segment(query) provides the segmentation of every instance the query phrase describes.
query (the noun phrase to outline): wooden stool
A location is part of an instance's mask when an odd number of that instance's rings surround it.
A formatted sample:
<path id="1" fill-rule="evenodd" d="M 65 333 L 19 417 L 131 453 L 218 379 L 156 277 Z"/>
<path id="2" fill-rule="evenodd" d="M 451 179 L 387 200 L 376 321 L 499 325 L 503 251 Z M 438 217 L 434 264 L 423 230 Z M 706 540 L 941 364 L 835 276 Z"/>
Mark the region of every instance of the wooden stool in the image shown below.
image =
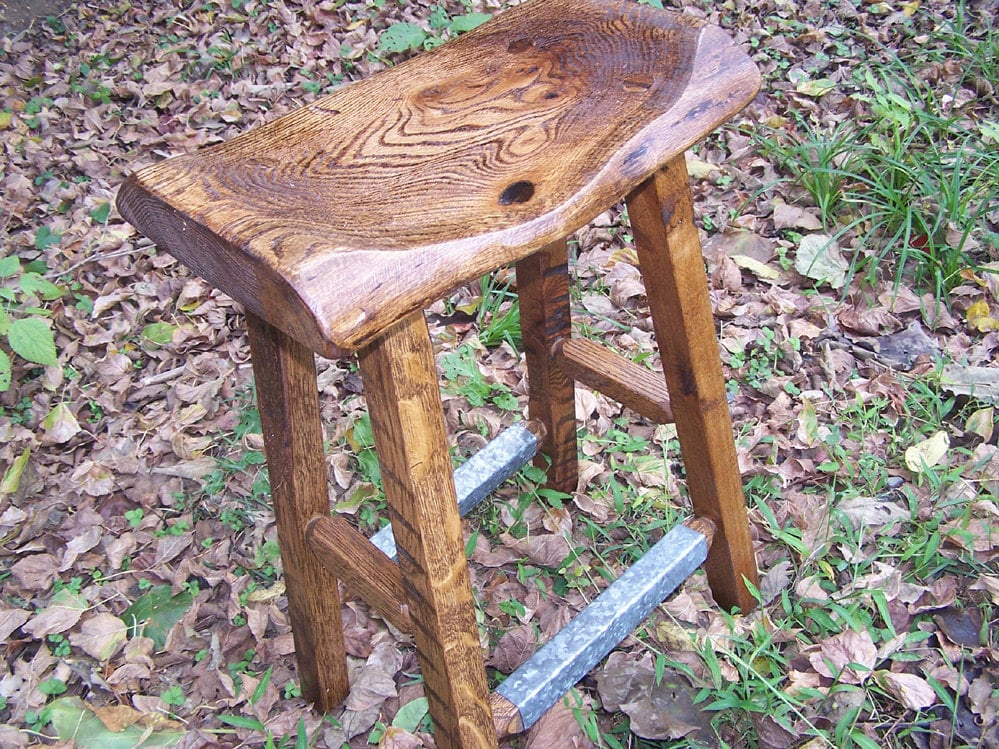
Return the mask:
<path id="1" fill-rule="evenodd" d="M 245 307 L 302 692 L 323 711 L 340 703 L 349 692 L 337 584 L 341 578 L 398 628 L 413 632 L 439 747 L 497 746 L 497 737 L 527 728 L 704 560 L 711 588 L 721 605 L 749 610 L 755 605 L 745 583 L 757 579 L 704 269 L 694 220 L 683 151 L 746 105 L 759 87 L 758 73 L 747 57 L 717 28 L 625 0 L 533 0 L 436 50 L 336 92 L 229 142 L 143 169 L 123 184 L 117 202 L 122 214 L 155 242 Z M 570 493 L 578 487 L 574 379 L 602 391 L 654 421 L 675 420 L 693 508 L 704 534 L 681 526 L 671 533 L 577 620 L 490 696 L 478 636 L 433 352 L 423 310 L 455 287 L 515 262 L 535 433 L 521 428 L 514 448 L 498 447 L 461 480 L 484 478 L 487 489 L 512 471 L 510 452 L 546 456 L 549 487 Z M 665 374 L 665 384 L 645 369 L 571 333 L 565 237 L 622 198 L 626 200 Z M 330 510 L 313 353 L 332 358 L 358 354 L 395 542 L 374 545 Z M 462 489 L 463 506 L 477 492 Z"/>

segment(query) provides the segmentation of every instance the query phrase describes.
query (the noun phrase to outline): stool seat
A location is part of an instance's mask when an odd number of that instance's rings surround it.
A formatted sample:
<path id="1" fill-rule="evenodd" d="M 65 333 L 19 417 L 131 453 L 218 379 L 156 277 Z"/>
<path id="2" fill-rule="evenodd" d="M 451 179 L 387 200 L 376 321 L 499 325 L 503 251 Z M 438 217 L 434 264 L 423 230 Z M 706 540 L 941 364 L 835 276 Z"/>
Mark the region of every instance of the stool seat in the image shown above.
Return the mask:
<path id="1" fill-rule="evenodd" d="M 159 245 L 262 319 L 331 359 L 355 351 L 395 321 L 426 306 L 460 284 L 527 255 L 577 229 L 743 107 L 755 95 L 760 77 L 747 56 L 720 29 L 626 0 L 550 0 L 517 6 L 455 41 L 332 94 L 228 142 L 143 169 L 125 181 L 117 201 L 121 213 Z"/>

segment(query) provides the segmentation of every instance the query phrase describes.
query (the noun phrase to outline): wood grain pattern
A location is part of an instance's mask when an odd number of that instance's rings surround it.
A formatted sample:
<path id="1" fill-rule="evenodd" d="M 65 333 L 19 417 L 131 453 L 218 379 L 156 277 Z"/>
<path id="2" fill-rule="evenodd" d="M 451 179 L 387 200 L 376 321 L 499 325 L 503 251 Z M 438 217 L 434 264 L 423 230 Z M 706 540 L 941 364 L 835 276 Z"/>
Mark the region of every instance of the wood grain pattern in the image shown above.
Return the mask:
<path id="1" fill-rule="evenodd" d="M 124 183 L 117 201 L 122 214 L 161 246 L 259 316 L 325 355 L 333 357 L 358 349 L 394 321 L 442 296 L 451 288 L 522 257 L 578 228 L 742 107 L 755 94 L 759 79 L 755 67 L 721 30 L 684 17 L 625 0 L 535 0 L 499 14 L 496 19 L 446 45 L 330 95 L 227 143 L 147 167 Z"/>
<path id="2" fill-rule="evenodd" d="M 489 696 L 494 718 L 495 728 L 498 738 L 503 739 L 515 735 L 524 731 L 524 724 L 518 707 L 499 694 L 493 693 Z"/>
<path id="3" fill-rule="evenodd" d="M 547 470 L 547 488 L 569 494 L 576 492 L 578 481 L 577 430 L 573 381 L 563 369 L 555 352 L 558 345 L 571 335 L 571 326 L 567 246 L 564 238 L 519 261 L 516 266 L 516 274 L 523 344 L 528 377 L 530 418 L 544 424 L 545 434 L 541 440 L 535 464 Z"/>
<path id="4" fill-rule="evenodd" d="M 694 512 L 712 521 L 717 527 L 705 566 L 714 597 L 721 606 L 749 611 L 756 605 L 743 580 L 757 584 L 757 571 L 742 488 L 703 259 L 693 213 L 687 172 L 683 156 L 676 157 L 627 198 L 627 204 L 673 411 Z"/>
<path id="5" fill-rule="evenodd" d="M 443 749 L 497 746 L 472 596 L 431 341 L 422 312 L 417 312 L 391 326 L 377 341 L 359 352 L 359 361 L 403 579 L 402 585 L 407 599 L 437 746 Z"/>
<path id="6" fill-rule="evenodd" d="M 399 630 L 406 633 L 412 633 L 412 621 L 403 591 L 402 578 L 396 563 L 390 560 L 365 537 L 344 519 L 335 515 L 315 518 L 308 525 L 307 537 L 317 558 L 334 574 Z"/>
<path id="7" fill-rule="evenodd" d="M 651 371 L 588 339 L 577 338 L 562 340 L 555 349 L 563 370 L 575 380 L 610 397 L 655 423 L 663 424 L 674 422 L 667 390 L 662 377 Z"/>
<path id="8" fill-rule="evenodd" d="M 309 518 L 327 516 L 330 510 L 314 357 L 313 352 L 253 315 L 247 315 L 253 365 L 282 564 L 303 697 L 325 713 L 345 700 L 349 689 L 337 579 L 322 566 L 309 547 L 305 532 Z"/>

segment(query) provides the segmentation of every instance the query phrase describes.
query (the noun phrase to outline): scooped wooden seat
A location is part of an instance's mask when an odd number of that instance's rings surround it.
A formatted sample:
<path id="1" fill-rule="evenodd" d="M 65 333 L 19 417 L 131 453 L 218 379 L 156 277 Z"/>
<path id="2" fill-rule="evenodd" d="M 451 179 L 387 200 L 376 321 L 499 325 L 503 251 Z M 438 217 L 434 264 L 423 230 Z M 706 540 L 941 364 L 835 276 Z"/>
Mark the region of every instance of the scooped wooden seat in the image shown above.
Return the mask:
<path id="1" fill-rule="evenodd" d="M 438 747 L 496 747 L 498 737 L 526 729 L 702 562 L 716 600 L 723 606 L 751 609 L 756 569 L 683 152 L 749 102 L 760 83 L 755 67 L 720 29 L 627 0 L 531 0 L 456 40 L 219 145 L 144 168 L 124 182 L 117 201 L 121 213 L 147 236 L 245 307 L 302 694 L 324 711 L 344 700 L 349 688 L 340 612 L 339 582 L 351 587 L 400 630 L 413 632 Z M 654 422 L 675 421 L 695 520 L 670 532 L 554 640 L 489 694 L 459 516 L 537 452 L 551 489 L 574 493 L 578 483 L 574 381 L 598 389 Z M 424 308 L 459 285 L 514 263 L 530 392 L 528 426 L 499 439 L 461 469 L 456 492 Z M 572 334 L 565 236 L 625 197 L 664 373 L 660 375 Z M 336 357 L 357 354 L 392 526 L 370 541 L 330 509 L 314 354 Z"/>
<path id="2" fill-rule="evenodd" d="M 580 227 L 746 104 L 758 87 L 757 70 L 722 31 L 646 7 L 592 0 L 551 0 L 523 5 L 429 54 L 419 56 L 223 144 L 144 169 L 125 184 L 118 204 L 152 239 L 257 314 L 329 357 L 351 352 L 395 320 L 432 302 L 460 283 L 518 259 Z"/>

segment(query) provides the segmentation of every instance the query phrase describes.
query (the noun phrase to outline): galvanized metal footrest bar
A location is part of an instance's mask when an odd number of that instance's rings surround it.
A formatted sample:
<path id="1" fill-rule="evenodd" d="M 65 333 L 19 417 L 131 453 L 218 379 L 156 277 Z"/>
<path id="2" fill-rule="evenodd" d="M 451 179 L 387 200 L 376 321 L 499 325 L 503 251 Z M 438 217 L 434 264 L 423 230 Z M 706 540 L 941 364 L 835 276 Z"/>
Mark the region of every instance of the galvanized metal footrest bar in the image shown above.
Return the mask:
<path id="1" fill-rule="evenodd" d="M 681 525 L 672 530 L 525 663 L 513 672 L 495 692 L 517 707 L 524 729 L 529 728 L 573 686 L 645 619 L 654 609 L 705 561 L 708 549 L 707 540 L 703 534 Z"/>
<path id="2" fill-rule="evenodd" d="M 536 454 L 539 438 L 524 424 L 515 424 L 502 432 L 455 471 L 454 479 L 459 511 L 463 517 L 467 514 L 505 481 L 512 476 Z M 397 550 L 391 526 L 386 526 L 370 538 L 371 543 L 395 562 L 397 558 Z"/>

